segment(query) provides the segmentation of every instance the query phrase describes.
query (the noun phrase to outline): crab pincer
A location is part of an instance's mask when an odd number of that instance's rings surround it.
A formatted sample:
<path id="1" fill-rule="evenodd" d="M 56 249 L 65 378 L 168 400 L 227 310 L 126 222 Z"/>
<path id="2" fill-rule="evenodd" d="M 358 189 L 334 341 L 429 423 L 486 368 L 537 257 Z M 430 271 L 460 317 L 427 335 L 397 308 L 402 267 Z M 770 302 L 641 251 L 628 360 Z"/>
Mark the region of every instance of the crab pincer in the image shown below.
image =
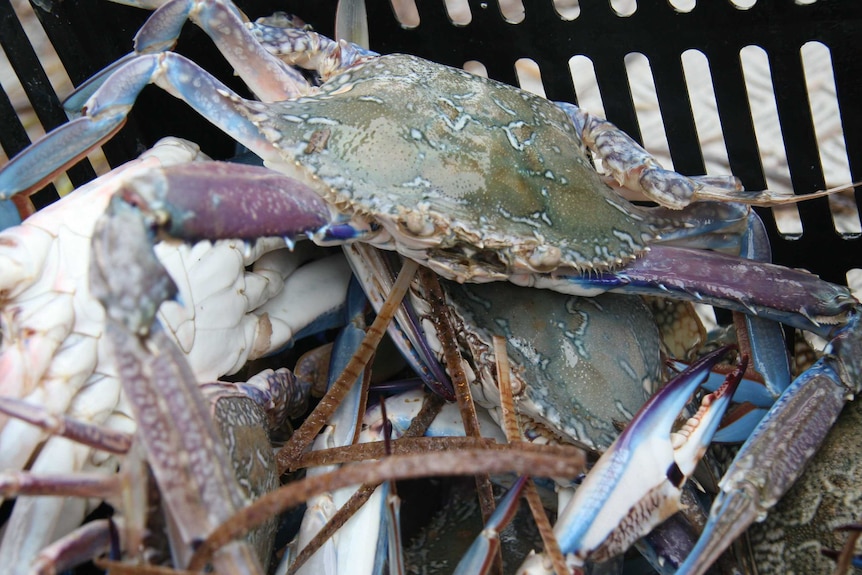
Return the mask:
<path id="1" fill-rule="evenodd" d="M 140 424 L 137 434 L 160 488 L 165 505 L 174 521 L 185 552 L 201 537 L 244 505 L 244 499 L 236 478 L 231 475 L 229 459 L 189 366 L 181 352 L 154 320 L 159 304 L 176 293 L 176 287 L 152 252 L 152 233 L 138 211 L 115 196 L 106 215 L 99 220 L 94 236 L 90 277 L 92 290 L 107 312 L 106 333 L 109 346 L 116 357 L 116 364 L 124 390 Z M 216 565 L 231 572 L 260 573 L 263 568 L 246 543 L 238 542 L 219 552 Z"/>
<path id="2" fill-rule="evenodd" d="M 184 240 L 215 239 L 252 239 L 269 236 L 286 238 L 289 244 L 295 239 L 306 234 L 322 233 L 330 218 L 329 209 L 322 199 L 297 180 L 257 166 L 232 164 L 225 162 L 186 163 L 164 168 L 130 180 L 120 193 L 124 200 L 150 213 L 154 220 L 169 236 Z"/>
<path id="3" fill-rule="evenodd" d="M 193 221 L 199 214 L 194 209 L 180 210 L 170 214 L 151 195 L 149 203 L 136 192 L 143 188 L 131 186 L 114 197 L 106 214 L 97 223 L 93 242 L 90 275 L 91 290 L 105 308 L 107 313 L 106 332 L 109 348 L 114 355 L 122 385 L 139 425 L 137 435 L 142 444 L 168 510 L 175 521 L 184 552 L 188 553 L 195 541 L 207 535 L 217 524 L 226 520 L 246 503 L 228 456 L 191 369 L 183 354 L 154 319 L 160 303 L 177 295 L 176 286 L 154 254 L 152 245 L 158 232 L 179 216 Z M 228 572 L 261 573 L 260 563 L 241 541 L 220 551 L 215 558 L 217 568 Z M 210 188 L 210 202 L 200 202 L 205 206 L 219 202 L 217 185 Z M 271 192 L 280 198 L 277 185 Z M 160 174 L 170 181 L 171 172 Z M 278 211 L 269 202 L 270 212 Z"/>
<path id="4" fill-rule="evenodd" d="M 717 557 L 753 522 L 765 519 L 768 512 L 791 487 L 818 450 L 846 402 L 862 390 L 862 332 L 859 325 L 860 319 L 858 311 L 851 316 L 847 325 L 839 329 L 824 351 L 824 355 L 810 368 L 794 380 L 763 418 L 742 447 L 719 485 L 721 489 L 712 506 L 709 519 L 697 544 L 679 570 L 677 574 L 694 575 L 705 572 Z"/>
<path id="5" fill-rule="evenodd" d="M 571 501 L 561 512 L 554 531 L 569 565 L 583 565 L 585 561 L 604 561 L 624 551 L 636 540 L 680 509 L 681 488 L 703 455 L 747 366 L 748 359 L 744 356 L 740 365 L 717 391 L 705 396 L 697 413 L 675 432 L 672 426 L 691 395 L 703 382 L 710 370 L 730 349 L 724 347 L 702 358 L 666 385 L 645 404 L 620 436 L 591 470 Z"/>

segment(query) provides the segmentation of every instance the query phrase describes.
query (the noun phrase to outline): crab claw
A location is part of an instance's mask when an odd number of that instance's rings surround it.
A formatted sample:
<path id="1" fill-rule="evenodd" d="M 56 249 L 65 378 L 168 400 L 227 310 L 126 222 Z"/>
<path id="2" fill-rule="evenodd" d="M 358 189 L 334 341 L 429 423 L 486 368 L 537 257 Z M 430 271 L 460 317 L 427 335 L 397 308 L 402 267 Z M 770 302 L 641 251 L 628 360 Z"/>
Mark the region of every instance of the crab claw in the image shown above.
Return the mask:
<path id="1" fill-rule="evenodd" d="M 715 392 L 705 396 L 697 413 L 674 433 L 671 428 L 691 395 L 705 380 L 710 370 L 731 348 L 724 347 L 704 357 L 670 382 L 650 399 L 635 416 L 625 430 L 595 465 L 560 516 L 554 531 L 569 564 L 582 565 L 586 560 L 603 561 L 624 551 L 634 542 L 681 508 L 680 499 L 681 488 L 700 460 L 747 366 L 747 357 L 743 357 L 740 365 Z"/>
<path id="2" fill-rule="evenodd" d="M 824 355 L 785 390 L 740 449 L 719 485 L 721 490 L 713 503 L 708 521 L 698 542 L 678 571 L 676 575 L 699 575 L 705 572 L 726 548 L 754 522 L 764 520 L 768 512 L 792 486 L 821 445 L 847 401 L 862 392 L 862 316 L 857 312 L 852 315 L 847 325 L 839 329 L 837 335 L 824 350 Z"/>

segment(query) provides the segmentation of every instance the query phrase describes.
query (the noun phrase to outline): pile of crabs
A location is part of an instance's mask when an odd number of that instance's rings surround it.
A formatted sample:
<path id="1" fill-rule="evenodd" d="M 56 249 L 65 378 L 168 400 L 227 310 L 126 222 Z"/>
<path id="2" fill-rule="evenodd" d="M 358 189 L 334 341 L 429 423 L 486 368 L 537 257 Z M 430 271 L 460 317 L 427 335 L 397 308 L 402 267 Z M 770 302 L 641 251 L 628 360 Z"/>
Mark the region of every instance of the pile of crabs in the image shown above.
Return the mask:
<path id="1" fill-rule="evenodd" d="M 94 558 L 117 572 L 152 572 L 152 566 L 231 573 L 413 571 L 417 555 L 403 551 L 396 480 L 447 475 L 475 476 L 484 526 L 456 557 L 421 557 L 449 572 L 480 573 L 499 568 L 501 534 L 526 498 L 542 540 L 517 558 L 506 542 L 506 571 L 565 573 L 588 568 L 612 572 L 828 572 L 852 565 L 856 532 L 836 529 L 857 520 L 859 472 L 852 434 L 859 429 L 859 409 L 848 403 L 862 386 L 859 305 L 846 288 L 770 263 L 765 231 L 749 205 L 783 202 L 776 194 L 744 191 L 734 178 L 686 177 L 668 170 L 610 123 L 570 104 L 556 103 L 494 81 L 407 55 L 380 56 L 347 41 L 331 41 L 280 15 L 252 22 L 226 0 L 169 0 L 160 4 L 135 38 L 135 52 L 102 72 L 68 101 L 83 114 L 45 136 L 0 169 L 0 202 L 22 197 L 118 130 L 141 88 L 153 82 L 185 102 L 259 157 L 258 166 L 211 160 L 193 143 L 171 138 L 0 234 L 0 490 L 15 501 L 3 527 L 0 562 L 9 573 L 58 572 Z M 183 56 L 166 50 L 188 18 L 206 31 L 258 99 L 243 99 Z M 826 340 L 801 374 L 792 374 L 783 325 Z M 706 337 L 694 304 L 731 309 L 734 327 Z M 306 503 L 297 536 L 277 536 L 280 515 Z M 637 192 L 658 205 L 646 208 L 623 199 L 616 188 Z M 113 517 L 84 520 L 101 501 L 111 505 Z M 277 362 L 294 346 L 310 350 L 289 366 Z M 312 84 L 295 67 L 315 69 L 321 81 Z M 712 442 L 733 446 L 704 456 Z"/>

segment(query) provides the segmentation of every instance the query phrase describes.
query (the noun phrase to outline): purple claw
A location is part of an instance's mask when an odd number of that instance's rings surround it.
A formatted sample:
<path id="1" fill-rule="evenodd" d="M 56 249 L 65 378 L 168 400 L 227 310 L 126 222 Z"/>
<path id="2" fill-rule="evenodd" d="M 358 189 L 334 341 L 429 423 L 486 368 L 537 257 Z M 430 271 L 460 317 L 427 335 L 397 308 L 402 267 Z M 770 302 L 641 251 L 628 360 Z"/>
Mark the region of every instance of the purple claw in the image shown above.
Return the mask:
<path id="1" fill-rule="evenodd" d="M 148 173 L 146 178 L 131 179 L 121 192 L 126 201 L 156 214 L 155 218 L 171 236 L 187 240 L 236 238 L 251 239 L 270 236 L 297 238 L 317 232 L 329 222 L 330 210 L 326 203 L 310 188 L 296 180 L 261 167 L 221 162 L 208 162 L 177 165 Z"/>
<path id="2" fill-rule="evenodd" d="M 638 259 L 620 270 L 586 277 L 578 273 L 557 272 L 551 277 L 537 277 L 533 285 L 569 293 L 580 293 L 598 290 L 632 294 L 654 295 L 664 293 L 678 299 L 708 304 L 772 320 L 828 337 L 834 325 L 844 323 L 858 303 L 847 288 L 824 281 L 813 274 L 768 263 L 745 260 L 715 252 L 659 245 L 654 245 Z"/>

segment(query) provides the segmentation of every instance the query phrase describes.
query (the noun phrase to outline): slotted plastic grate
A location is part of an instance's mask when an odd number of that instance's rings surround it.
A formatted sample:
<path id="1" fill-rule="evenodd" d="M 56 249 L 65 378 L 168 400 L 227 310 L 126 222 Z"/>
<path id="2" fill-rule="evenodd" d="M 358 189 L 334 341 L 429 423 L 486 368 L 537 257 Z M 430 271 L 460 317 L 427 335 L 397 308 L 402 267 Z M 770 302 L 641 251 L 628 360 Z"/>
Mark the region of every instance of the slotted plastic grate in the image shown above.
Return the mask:
<path id="1" fill-rule="evenodd" d="M 670 155 L 676 170 L 689 174 L 705 173 L 705 166 L 681 55 L 692 50 L 702 53 L 708 64 L 730 169 L 750 190 L 767 187 L 756 134 L 741 52 L 752 45 L 762 49 L 769 63 L 765 72 L 774 90 L 774 103 L 792 189 L 803 194 L 826 187 L 801 53 L 802 47 L 813 42 L 825 46 L 831 59 L 843 144 L 838 153 L 854 179 L 862 179 L 862 60 L 858 56 L 857 40 L 862 33 L 862 3 L 850 1 L 753 0 L 643 1 L 626 17 L 614 11 L 621 1 L 583 0 L 574 19 L 563 19 L 552 0 L 525 0 L 523 16 L 507 21 L 495 1 L 448 2 L 450 9 L 460 4 L 467 9 L 454 25 L 444 0 L 418 1 L 418 24 L 408 28 L 399 21 L 389 0 L 367 0 L 372 48 L 383 53 L 406 52 L 458 67 L 469 61 L 479 61 L 495 79 L 517 85 L 515 62 L 527 58 L 538 64 L 544 91 L 549 99 L 574 101 L 582 80 L 571 76 L 568 63 L 576 55 L 590 59 L 607 118 L 641 141 L 641 132 L 626 65 L 632 54 L 642 54 L 649 62 Z M 40 0 L 33 8 L 75 85 L 130 50 L 133 34 L 148 12 L 99 0 Z M 800 205 L 801 235 L 782 237 L 771 210 L 760 210 L 772 241 L 775 262 L 806 268 L 833 282 L 847 283 L 847 272 L 862 267 L 859 234 L 837 234 L 826 199 Z M 234 144 L 183 105 L 154 88 L 144 93 L 122 134 L 105 146 L 105 156 L 113 166 L 139 153 L 163 135 L 177 135 L 197 141 L 214 157 L 230 157 Z M 9 1 L 0 0 L 0 42 L 46 130 L 67 120 Z M 241 8 L 252 18 L 283 9 L 299 15 L 324 34 L 331 35 L 336 0 L 239 1 Z M 242 88 L 208 40 L 195 26 L 187 26 L 177 50 L 192 58 L 233 86 Z M 5 92 L 0 95 L 0 144 L 10 157 L 29 142 Z M 76 186 L 94 176 L 86 163 L 69 172 Z M 38 206 L 51 202 L 57 194 L 51 189 L 37 196 Z"/>

